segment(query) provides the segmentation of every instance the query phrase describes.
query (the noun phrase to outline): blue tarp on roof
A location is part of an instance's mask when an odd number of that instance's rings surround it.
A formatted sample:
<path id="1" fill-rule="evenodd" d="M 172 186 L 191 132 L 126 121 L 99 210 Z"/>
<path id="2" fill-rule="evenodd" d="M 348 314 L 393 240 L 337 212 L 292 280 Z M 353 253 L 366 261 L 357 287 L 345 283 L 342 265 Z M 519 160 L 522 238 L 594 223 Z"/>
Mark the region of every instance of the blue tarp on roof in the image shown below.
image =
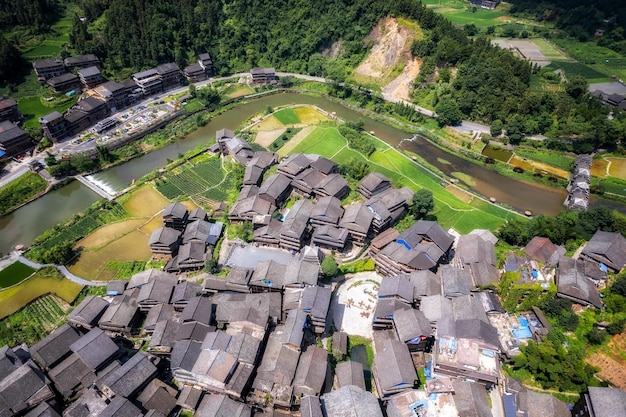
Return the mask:
<path id="1" fill-rule="evenodd" d="M 0 157 L 4 156 L 6 153 L 5 151 L 0 150 Z"/>

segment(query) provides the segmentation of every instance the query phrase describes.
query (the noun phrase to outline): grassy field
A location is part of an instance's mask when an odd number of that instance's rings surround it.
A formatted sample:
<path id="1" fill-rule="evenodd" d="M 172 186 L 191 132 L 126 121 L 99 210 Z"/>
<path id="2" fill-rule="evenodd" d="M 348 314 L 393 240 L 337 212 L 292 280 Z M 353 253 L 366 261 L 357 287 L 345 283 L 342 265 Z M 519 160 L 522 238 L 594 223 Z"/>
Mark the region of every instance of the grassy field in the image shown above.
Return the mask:
<path id="1" fill-rule="evenodd" d="M 308 150 L 312 148 L 322 156 L 328 157 L 341 164 L 353 159 L 367 161 L 371 171 L 379 172 L 389 177 L 396 187 L 407 186 L 415 190 L 426 188 L 432 191 L 435 199 L 435 209 L 432 216 L 446 228 L 453 227 L 461 233 L 467 233 L 476 228 L 484 228 L 493 230 L 501 225 L 508 219 L 519 218 L 519 215 L 509 212 L 499 207 L 475 198 L 469 203 L 461 201 L 440 185 L 440 179 L 435 175 L 424 169 L 409 158 L 383 142 L 378 140 L 377 149 L 368 159 L 359 153 L 344 146 L 338 153 L 337 148 L 341 143 L 348 144 L 343 137 L 334 137 L 332 142 L 322 142 L 322 146 L 318 146 L 319 138 L 318 127 L 291 152 L 295 153 L 303 149 Z M 331 146 L 323 146 L 327 143 Z"/>
<path id="2" fill-rule="evenodd" d="M 339 132 L 336 127 L 315 127 L 313 131 L 307 136 L 305 141 L 301 142 L 287 152 L 279 152 L 279 155 L 283 156 L 289 153 L 307 153 L 320 154 L 324 153 L 331 156 L 335 154 L 347 145 L 346 141 Z"/>
<path id="3" fill-rule="evenodd" d="M 0 208 L 0 217 L 10 212 L 20 205 L 26 202 L 44 191 L 47 186 L 47 182 L 37 174 L 29 171 L 23 175 L 0 188 L 0 200 L 2 204 Z"/>
<path id="4" fill-rule="evenodd" d="M 222 95 L 226 96 L 230 98 L 235 98 L 255 93 L 253 89 L 246 85 L 235 84 L 228 87 L 222 91 Z"/>
<path id="5" fill-rule="evenodd" d="M 131 261 L 142 260 L 147 261 L 151 255 L 150 249 L 148 245 L 149 235 L 136 230 L 130 230 L 121 237 L 115 239 L 103 246 L 92 250 L 84 250 L 75 264 L 68 266 L 68 269 L 74 274 L 82 278 L 89 280 L 104 280 L 106 277 L 100 275 L 109 261 Z M 82 246 L 79 241 L 77 247 Z"/>
<path id="6" fill-rule="evenodd" d="M 35 271 L 34 269 L 18 261 L 1 270 L 0 271 L 0 288 L 7 288 L 12 286 L 18 283 L 32 275 Z"/>
<path id="7" fill-rule="evenodd" d="M 273 116 L 280 122 L 284 125 L 298 124 L 302 122 L 301 121 L 296 113 L 293 108 L 286 108 L 276 112 Z"/>
<path id="8" fill-rule="evenodd" d="M 502 25 L 514 18 L 507 16 L 511 6 L 508 4 L 501 4 L 494 10 L 489 10 L 478 8 L 474 11 L 469 3 L 463 0 L 421 0 L 428 7 L 443 15 L 453 23 L 459 25 L 463 25 L 471 23 L 475 24 L 478 28 L 486 28 L 490 26 Z"/>
<path id="9" fill-rule="evenodd" d="M 187 101 L 184 107 L 187 111 L 191 113 L 197 111 L 198 111 L 204 108 L 203 104 L 198 100 L 196 99 L 192 99 Z"/>
<path id="10" fill-rule="evenodd" d="M 77 97 L 65 99 L 62 104 L 49 106 L 43 104 L 42 97 L 51 95 L 49 91 L 42 88 L 39 96 L 32 96 L 17 98 L 18 108 L 26 119 L 24 125 L 27 127 L 41 127 L 38 121 L 40 117 L 44 116 L 56 110 L 61 113 L 62 113 L 74 105 L 77 101 Z"/>
<path id="11" fill-rule="evenodd" d="M 70 304 L 79 293 L 83 287 L 63 277 L 53 268 L 43 268 L 37 272 L 28 279 L 19 284 L 7 289 L 0 291 L 0 318 L 3 318 L 19 310 L 32 301 L 45 294 L 52 293 L 58 296 Z"/>

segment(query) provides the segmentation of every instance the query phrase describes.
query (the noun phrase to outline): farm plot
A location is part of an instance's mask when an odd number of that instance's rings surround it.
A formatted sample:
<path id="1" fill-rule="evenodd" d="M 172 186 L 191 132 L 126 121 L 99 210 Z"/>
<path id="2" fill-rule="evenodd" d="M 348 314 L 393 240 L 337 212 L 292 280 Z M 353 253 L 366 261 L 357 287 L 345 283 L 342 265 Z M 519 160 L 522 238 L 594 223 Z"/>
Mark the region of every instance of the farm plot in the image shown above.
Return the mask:
<path id="1" fill-rule="evenodd" d="M 63 277 L 53 268 L 43 268 L 37 272 L 28 279 L 10 288 L 0 291 L 0 319 L 8 316 L 23 308 L 27 304 L 41 296 L 52 293 L 69 303 L 73 301 L 80 292 L 83 286 L 75 283 Z"/>
<path id="2" fill-rule="evenodd" d="M 12 286 L 20 282 L 28 277 L 36 271 L 34 269 L 18 261 L 1 270 L 0 271 L 0 288 L 7 288 Z"/>
<path id="3" fill-rule="evenodd" d="M 605 159 L 594 159 L 592 162 L 591 171 L 591 175 L 603 178 L 607 176 L 607 169 L 609 165 L 609 161 Z"/>
<path id="4" fill-rule="evenodd" d="M 574 158 L 558 152 L 549 151 L 544 149 L 540 150 L 527 148 L 518 147 L 515 151 L 516 154 L 520 156 L 528 159 L 546 164 L 568 171 L 572 169 Z"/>
<path id="5" fill-rule="evenodd" d="M 47 335 L 53 330 L 60 326 L 65 320 L 66 313 L 69 306 L 61 300 L 52 295 L 45 295 L 32 302 L 25 307 L 0 322 L 0 344 L 4 345 L 7 344 L 11 346 L 24 342 L 32 346 Z"/>
<path id="6" fill-rule="evenodd" d="M 173 199 L 182 196 L 187 196 L 199 202 L 206 202 L 203 197 L 215 201 L 222 201 L 226 199 L 228 191 L 232 185 L 231 179 L 227 176 L 218 158 L 214 158 L 209 161 L 190 166 L 186 166 L 174 172 L 166 174 L 164 178 L 157 181 L 156 185 L 159 192 L 169 199 Z"/>
<path id="7" fill-rule="evenodd" d="M 284 125 L 298 124 L 302 122 L 301 121 L 296 113 L 293 108 L 285 108 L 274 113 L 274 117 Z"/>
<path id="8" fill-rule="evenodd" d="M 167 205 L 168 201 L 153 188 L 150 186 L 145 186 L 133 192 L 128 200 L 122 203 L 123 208 L 133 217 L 145 217 L 152 216 Z"/>
<path id="9" fill-rule="evenodd" d="M 613 177 L 622 179 L 626 178 L 626 158 L 607 157 L 606 160 L 610 161 L 610 165 L 608 170 L 608 174 Z"/>
<path id="10" fill-rule="evenodd" d="M 44 233 L 33 246 L 33 249 L 37 250 L 41 249 L 45 250 L 50 249 L 59 244 L 67 242 L 75 242 L 91 233 L 101 226 L 108 223 L 126 218 L 128 215 L 124 208 L 115 202 L 107 202 L 105 205 L 98 207 L 88 209 L 83 216 L 73 220 L 68 224 L 66 224 L 61 227 L 58 226 Z"/>

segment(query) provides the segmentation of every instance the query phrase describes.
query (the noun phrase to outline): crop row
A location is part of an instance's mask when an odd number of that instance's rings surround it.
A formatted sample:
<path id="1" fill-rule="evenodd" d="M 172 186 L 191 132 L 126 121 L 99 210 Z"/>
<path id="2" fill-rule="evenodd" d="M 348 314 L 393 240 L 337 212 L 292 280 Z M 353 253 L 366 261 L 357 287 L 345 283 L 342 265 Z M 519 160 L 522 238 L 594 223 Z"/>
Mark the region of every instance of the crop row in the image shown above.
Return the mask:
<path id="1" fill-rule="evenodd" d="M 32 345 L 45 337 L 56 326 L 60 319 L 65 313 L 52 296 L 48 295 L 38 299 L 12 315 L 0 321 L 0 344 L 6 344 L 13 345 L 25 342 Z"/>
<path id="2" fill-rule="evenodd" d="M 167 198 L 171 200 L 179 196 L 185 194 L 181 190 L 170 182 L 167 181 L 157 184 L 157 190 Z"/>

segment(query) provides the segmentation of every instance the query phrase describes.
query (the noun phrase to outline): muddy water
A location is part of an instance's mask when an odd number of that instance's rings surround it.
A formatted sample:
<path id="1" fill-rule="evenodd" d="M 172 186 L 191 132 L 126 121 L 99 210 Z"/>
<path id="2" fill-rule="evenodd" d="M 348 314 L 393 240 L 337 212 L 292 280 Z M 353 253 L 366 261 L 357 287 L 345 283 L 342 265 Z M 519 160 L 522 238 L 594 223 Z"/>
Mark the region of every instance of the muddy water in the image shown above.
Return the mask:
<path id="1" fill-rule="evenodd" d="M 264 111 L 269 106 L 274 107 L 291 104 L 310 104 L 315 105 L 346 120 L 363 120 L 365 131 L 374 131 L 375 135 L 396 148 L 402 142 L 402 148 L 418 154 L 449 176 L 452 172 L 460 172 L 472 177 L 474 184 L 470 186 L 474 191 L 522 211 L 530 210 L 534 213 L 556 214 L 563 209 L 562 203 L 565 198 L 565 191 L 540 185 L 521 182 L 501 175 L 483 166 L 471 163 L 441 150 L 422 138 L 414 141 L 403 141 L 412 137 L 411 134 L 366 117 L 359 113 L 327 99 L 294 93 L 283 93 L 258 98 L 237 106 L 211 119 L 208 124 L 178 142 L 93 176 L 98 183 L 112 190 L 121 190 L 129 185 L 132 181 L 164 165 L 167 159 L 175 159 L 180 154 L 191 150 L 213 138 L 216 131 L 222 128 L 234 129 L 252 116 Z M 0 220 L 0 253 L 5 253 L 16 243 L 29 244 L 38 235 L 55 224 L 92 204 L 98 197 L 85 187 L 75 182 L 33 202 Z"/>

